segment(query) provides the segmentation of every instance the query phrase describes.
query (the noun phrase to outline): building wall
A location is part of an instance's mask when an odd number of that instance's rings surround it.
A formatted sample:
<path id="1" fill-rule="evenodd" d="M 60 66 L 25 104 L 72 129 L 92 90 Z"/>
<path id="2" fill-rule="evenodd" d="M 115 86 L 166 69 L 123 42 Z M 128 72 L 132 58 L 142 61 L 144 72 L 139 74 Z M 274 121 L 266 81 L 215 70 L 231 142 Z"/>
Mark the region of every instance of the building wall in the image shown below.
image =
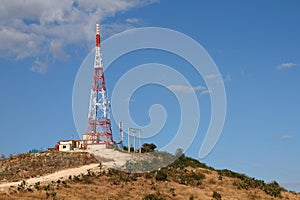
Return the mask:
<path id="1" fill-rule="evenodd" d="M 70 140 L 68 141 L 59 141 L 58 150 L 61 151 L 66 151 L 81 150 L 83 147 L 83 141 L 81 140 Z"/>
<path id="2" fill-rule="evenodd" d="M 92 144 L 93 141 L 89 140 L 85 141 L 81 140 L 68 140 L 70 141 L 64 140 L 66 141 L 59 141 L 58 144 L 58 150 L 61 151 L 72 151 L 83 150 L 84 146 L 84 143 L 88 144 L 87 145 L 87 150 L 96 151 L 101 149 L 105 149 L 106 148 L 106 144 L 105 143 L 99 144 Z"/>
<path id="3" fill-rule="evenodd" d="M 69 143 L 67 144 L 59 144 L 59 151 L 70 151 L 71 149 L 71 144 Z"/>
<path id="4" fill-rule="evenodd" d="M 83 138 L 83 140 L 89 140 L 89 136 L 91 135 L 88 134 L 82 134 Z"/>
<path id="5" fill-rule="evenodd" d="M 87 150 L 96 151 L 101 149 L 105 149 L 106 148 L 106 144 L 88 144 L 87 146 Z"/>

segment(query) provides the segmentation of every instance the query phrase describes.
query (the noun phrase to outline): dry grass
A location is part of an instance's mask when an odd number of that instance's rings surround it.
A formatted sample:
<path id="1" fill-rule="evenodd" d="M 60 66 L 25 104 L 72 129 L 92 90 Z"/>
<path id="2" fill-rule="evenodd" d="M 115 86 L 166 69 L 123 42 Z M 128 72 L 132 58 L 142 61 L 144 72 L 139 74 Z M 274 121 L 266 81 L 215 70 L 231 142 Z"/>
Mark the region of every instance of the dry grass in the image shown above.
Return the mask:
<path id="1" fill-rule="evenodd" d="M 240 190 L 233 186 L 234 178 L 223 177 L 221 181 L 218 178 L 218 173 L 211 170 L 202 181 L 202 184 L 197 186 L 181 184 L 173 180 L 174 177 L 168 177 L 169 181 L 156 181 L 154 172 L 148 178 L 146 174 L 137 174 L 139 175 L 130 174 L 113 170 L 109 170 L 109 172 L 93 172 L 86 175 L 77 176 L 67 180 L 63 183 L 62 181 L 54 182 L 49 184 L 41 185 L 39 189 L 34 188 L 34 186 L 27 186 L 18 192 L 17 188 L 11 188 L 5 195 L 4 193 L 0 194 L 0 199 L 18 199 L 22 196 L 22 199 L 89 199 L 101 199 L 105 200 L 116 199 L 142 199 L 147 195 L 152 194 L 158 199 L 188 199 L 192 196 L 196 199 L 212 199 L 213 190 L 222 195 L 222 199 L 228 199 L 243 200 L 248 199 L 253 200 L 257 199 L 272 200 L 282 198 L 275 198 L 258 189 Z M 283 199 L 288 199 L 293 200 L 300 199 L 299 195 L 286 192 L 282 192 Z M 32 192 L 28 191 L 28 188 L 32 188 Z M 200 169 L 194 169 L 196 171 Z M 212 185 L 212 180 L 214 180 Z"/>
<path id="2" fill-rule="evenodd" d="M 99 162 L 95 157 L 86 152 L 67 152 L 49 151 L 49 152 L 25 154 L 20 154 L 16 156 L 13 156 L 4 160 L 0 161 L 0 183 L 2 182 L 19 181 L 33 177 L 36 177 L 47 174 L 52 173 L 59 170 L 69 168 L 76 167 L 93 163 Z"/>
<path id="3" fill-rule="evenodd" d="M 166 179 L 163 175 L 158 179 L 158 172 L 139 174 L 132 174 L 111 169 L 104 172 L 98 168 L 94 171 L 90 171 L 78 176 L 72 176 L 66 180 L 57 180 L 50 183 L 36 183 L 31 185 L 25 184 L 18 187 L 11 187 L 5 192 L 0 193 L 0 199 L 6 200 L 11 199 L 72 199 L 76 200 L 83 199 L 101 199 L 105 200 L 118 199 L 142 199 L 147 196 L 156 199 L 178 199 L 178 200 L 194 198 L 195 199 L 212 200 L 214 191 L 221 195 L 222 199 L 229 200 L 269 200 L 284 199 L 295 200 L 300 199 L 300 195 L 285 191 L 281 191 L 282 198 L 277 198 L 267 194 L 266 192 L 258 188 L 238 189 L 233 183 L 241 179 L 224 176 L 220 177 L 218 172 L 208 167 L 203 168 L 196 166 L 191 166 L 179 167 L 174 165 L 163 169 L 160 172 L 168 174 Z"/>

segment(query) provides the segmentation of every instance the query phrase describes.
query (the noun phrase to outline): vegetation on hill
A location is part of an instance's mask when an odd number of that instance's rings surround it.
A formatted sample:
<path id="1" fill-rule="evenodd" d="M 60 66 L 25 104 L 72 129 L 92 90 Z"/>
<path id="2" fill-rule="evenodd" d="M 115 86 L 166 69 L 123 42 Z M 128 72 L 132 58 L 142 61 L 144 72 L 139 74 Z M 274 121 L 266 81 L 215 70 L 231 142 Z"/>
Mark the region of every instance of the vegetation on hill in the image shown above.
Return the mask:
<path id="1" fill-rule="evenodd" d="M 249 177 L 244 174 L 233 172 L 227 169 L 223 169 L 225 170 L 217 170 L 220 176 L 225 176 L 233 178 L 240 179 L 238 180 L 233 182 L 233 185 L 237 187 L 237 189 L 244 189 L 248 190 L 250 188 L 258 188 L 262 190 L 268 194 L 275 197 L 281 197 L 281 192 L 287 190 L 282 187 L 275 181 L 274 181 L 270 183 L 266 183 L 262 180 L 258 180 L 254 178 Z"/>
<path id="2" fill-rule="evenodd" d="M 157 181 L 164 180 L 171 180 L 178 183 L 183 184 L 189 185 L 193 186 L 201 184 L 201 180 L 205 178 L 205 175 L 202 173 L 195 173 L 194 171 L 190 172 L 186 170 L 187 167 L 198 168 L 206 169 L 216 171 L 219 175 L 218 179 L 221 180 L 223 176 L 238 179 L 233 182 L 233 185 L 239 190 L 243 189 L 247 190 L 250 188 L 257 188 L 263 191 L 267 194 L 274 197 L 282 197 L 281 192 L 287 190 L 282 187 L 275 181 L 270 183 L 266 183 L 262 180 L 258 180 L 249 176 L 226 169 L 221 170 L 217 170 L 193 158 L 188 157 L 183 154 L 181 149 L 178 149 L 175 156 L 166 152 L 153 151 L 157 147 L 150 145 L 154 148 L 150 151 L 155 156 L 150 160 L 144 160 L 127 163 L 126 167 L 130 170 L 127 171 L 133 172 L 150 171 L 158 166 L 163 166 L 167 163 L 172 163 L 168 167 L 164 167 L 160 170 L 155 172 L 155 177 Z M 145 145 L 146 146 L 150 146 L 149 144 Z"/>
<path id="3" fill-rule="evenodd" d="M 67 180 L 58 179 L 49 183 L 37 183 L 30 185 L 25 180 L 16 187 L 10 187 L 7 193 L 0 193 L 0 199 L 30 199 L 137 199 L 152 200 L 175 199 L 210 199 L 218 200 L 231 198 L 238 199 L 264 199 L 268 200 L 275 199 L 300 199 L 299 195 L 295 193 L 289 193 L 275 182 L 269 183 L 249 177 L 243 174 L 237 173 L 226 169 L 222 170 L 217 170 L 195 159 L 185 156 L 180 149 L 174 156 L 166 152 L 161 152 L 153 150 L 154 157 L 149 160 L 139 160 L 132 163 L 127 163 L 126 167 L 130 167 L 131 170 L 123 171 L 115 169 L 106 169 L 100 164 L 97 170 L 90 170 L 85 174 L 74 176 L 71 175 Z M 175 158 L 177 158 L 173 163 L 154 171 L 146 171 L 148 165 L 162 164 Z M 138 169 L 141 164 L 144 168 L 142 173 L 131 173 Z M 84 162 L 91 162 L 94 158 L 90 156 L 91 160 Z M 71 157 L 66 158 L 71 160 Z M 17 158 L 24 157 L 24 155 Z M 86 155 L 80 155 L 85 157 Z M 32 170 L 33 168 L 27 170 Z"/>

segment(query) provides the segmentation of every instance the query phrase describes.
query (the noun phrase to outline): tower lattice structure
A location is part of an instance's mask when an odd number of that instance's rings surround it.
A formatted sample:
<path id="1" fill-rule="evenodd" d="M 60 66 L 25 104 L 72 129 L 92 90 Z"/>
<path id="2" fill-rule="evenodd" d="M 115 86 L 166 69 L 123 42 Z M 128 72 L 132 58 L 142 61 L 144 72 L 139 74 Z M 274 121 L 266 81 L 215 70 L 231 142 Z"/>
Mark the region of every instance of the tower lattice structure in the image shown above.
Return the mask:
<path id="1" fill-rule="evenodd" d="M 100 31 L 99 24 L 96 24 L 96 45 L 95 50 L 94 71 L 92 81 L 92 86 L 90 94 L 90 99 L 88 117 L 88 122 L 87 131 L 84 137 L 84 144 L 87 149 L 87 145 L 100 144 L 105 144 L 107 149 L 110 145 L 114 145 L 116 143 L 113 141 L 110 114 L 110 102 L 108 98 L 107 93 L 104 76 L 100 46 Z"/>

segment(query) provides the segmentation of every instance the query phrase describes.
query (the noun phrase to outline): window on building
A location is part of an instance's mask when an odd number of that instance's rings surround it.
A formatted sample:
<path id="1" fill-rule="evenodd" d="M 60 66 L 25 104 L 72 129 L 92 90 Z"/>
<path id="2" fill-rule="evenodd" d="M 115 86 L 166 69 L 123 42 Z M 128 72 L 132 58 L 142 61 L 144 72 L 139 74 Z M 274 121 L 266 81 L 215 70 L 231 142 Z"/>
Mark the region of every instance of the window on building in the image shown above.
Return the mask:
<path id="1" fill-rule="evenodd" d="M 66 145 L 63 145 L 63 149 L 66 149 Z"/>

